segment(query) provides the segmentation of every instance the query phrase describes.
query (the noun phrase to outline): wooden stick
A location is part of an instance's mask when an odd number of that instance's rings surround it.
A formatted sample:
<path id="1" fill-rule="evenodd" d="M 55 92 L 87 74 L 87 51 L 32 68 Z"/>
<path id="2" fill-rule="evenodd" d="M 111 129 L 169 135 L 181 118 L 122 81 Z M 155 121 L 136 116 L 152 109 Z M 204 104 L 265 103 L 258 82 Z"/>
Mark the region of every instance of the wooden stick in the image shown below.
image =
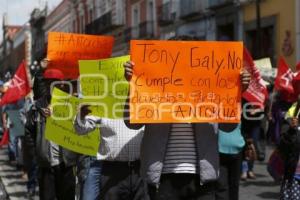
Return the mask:
<path id="1" fill-rule="evenodd" d="M 272 110 L 274 99 L 275 94 L 274 96 L 275 91 L 275 87 L 274 85 L 272 92 L 270 103 L 269 108 L 269 113 L 272 113 Z"/>
<path id="2" fill-rule="evenodd" d="M 297 113 L 296 118 L 299 118 L 300 110 L 300 108 Z"/>

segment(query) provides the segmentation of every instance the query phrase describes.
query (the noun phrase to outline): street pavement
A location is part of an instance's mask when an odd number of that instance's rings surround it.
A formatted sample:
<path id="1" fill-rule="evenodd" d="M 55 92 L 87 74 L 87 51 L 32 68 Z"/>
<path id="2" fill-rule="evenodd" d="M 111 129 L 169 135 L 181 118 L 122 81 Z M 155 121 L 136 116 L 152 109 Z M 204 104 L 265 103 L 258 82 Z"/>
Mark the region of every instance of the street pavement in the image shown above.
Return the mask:
<path id="1" fill-rule="evenodd" d="M 269 175 L 266 169 L 266 162 L 268 159 L 264 162 L 256 162 L 255 168 L 254 170 L 256 174 L 257 178 L 254 180 L 241 181 L 240 188 L 240 200 L 272 200 L 279 199 L 279 192 L 280 188 L 279 184 L 276 184 Z M 27 198 L 26 181 L 22 176 L 22 172 L 16 169 L 16 167 L 9 164 L 8 160 L 7 151 L 7 147 L 3 148 L 0 148 L 0 200 L 4 200 L 8 199 L 15 200 L 22 200 Z M 272 148 L 268 146 L 267 151 L 267 159 L 271 152 Z M 5 189 L 5 191 L 1 186 L 1 182 Z M 38 196 L 33 199 L 38 200 Z"/>
<path id="2" fill-rule="evenodd" d="M 266 163 L 271 153 L 273 148 L 269 146 L 268 146 L 266 150 L 266 159 L 264 162 L 260 162 L 256 161 L 255 164 L 254 171 L 256 175 L 257 176 L 255 180 L 249 179 L 246 180 L 248 181 L 241 181 L 240 184 L 240 200 L 270 200 L 279 199 L 280 183 L 275 183 L 270 175 L 268 174 L 267 169 L 267 165 Z"/>
<path id="3" fill-rule="evenodd" d="M 27 199 L 26 179 L 21 176 L 23 175 L 22 171 L 18 170 L 16 166 L 15 165 L 11 165 L 8 160 L 8 154 L 7 147 L 3 147 L 1 148 L 0 149 L 0 177 L 1 185 L 4 186 L 5 190 L 4 191 L 2 187 L 0 187 L 0 200 L 4 200 L 8 199 L 13 200 L 22 200 Z M 38 199 L 37 195 L 34 199 L 34 200 Z"/>

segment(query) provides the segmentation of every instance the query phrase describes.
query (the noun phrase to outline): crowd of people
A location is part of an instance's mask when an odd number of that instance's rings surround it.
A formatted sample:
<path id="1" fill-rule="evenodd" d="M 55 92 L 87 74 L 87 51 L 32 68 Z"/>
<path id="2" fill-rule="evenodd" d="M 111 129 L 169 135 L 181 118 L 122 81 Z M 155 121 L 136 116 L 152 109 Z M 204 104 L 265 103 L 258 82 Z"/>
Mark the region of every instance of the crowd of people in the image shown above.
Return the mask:
<path id="1" fill-rule="evenodd" d="M 37 192 L 41 200 L 66 200 L 70 199 L 91 200 L 103 199 L 108 200 L 206 200 L 239 200 L 239 180 L 256 179 L 254 164 L 256 160 L 265 161 L 265 146 L 267 142 L 272 142 L 282 157 L 286 167 L 282 179 L 282 185 L 280 199 L 285 200 L 300 199 L 300 166 L 299 155 L 300 151 L 299 118 L 300 101 L 288 102 L 281 96 L 280 91 L 273 90 L 273 83 L 269 83 L 269 98 L 264 109 L 251 106 L 243 111 L 243 116 L 253 116 L 253 118 L 242 117 L 241 123 L 171 123 L 149 124 L 133 124 L 128 121 L 128 109 L 124 109 L 124 119 L 114 119 L 102 118 L 91 115 L 91 108 L 86 105 L 80 107 L 74 121 L 74 129 L 78 135 L 85 135 L 100 127 L 101 142 L 96 156 L 81 155 L 66 149 L 45 138 L 45 129 L 46 119 L 51 116 L 51 85 L 56 82 L 55 86 L 66 92 L 70 92 L 65 82 L 71 82 L 73 95 L 78 97 L 81 91 L 73 90 L 77 88 L 77 80 L 65 80 L 63 73 L 57 69 L 47 69 L 48 64 L 52 60 L 42 59 L 40 63 L 42 70 L 34 75 L 33 97 L 29 96 L 17 102 L 2 107 L 2 127 L 4 131 L 9 130 L 9 142 L 8 149 L 10 162 L 23 170 L 27 178 L 28 197 L 32 198 Z M 129 61 L 124 64 L 124 75 L 127 81 L 131 80 L 135 66 L 133 62 Z M 246 90 L 252 77 L 246 70 L 241 73 L 241 89 Z M 12 117 L 11 111 L 17 111 L 23 128 L 13 129 L 18 122 Z M 4 92 L 4 84 L 0 81 L 0 91 Z M 24 134 L 13 133 L 23 130 Z M 243 105 L 249 103 L 243 99 Z"/>

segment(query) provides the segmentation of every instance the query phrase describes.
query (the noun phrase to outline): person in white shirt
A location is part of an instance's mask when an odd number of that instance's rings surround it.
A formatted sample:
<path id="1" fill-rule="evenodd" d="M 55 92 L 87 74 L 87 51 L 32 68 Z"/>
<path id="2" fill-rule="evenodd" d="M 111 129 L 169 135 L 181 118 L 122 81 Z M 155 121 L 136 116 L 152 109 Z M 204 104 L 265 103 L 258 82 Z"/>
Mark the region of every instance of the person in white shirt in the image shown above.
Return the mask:
<path id="1" fill-rule="evenodd" d="M 123 120 L 124 119 L 115 119 L 101 118 L 89 115 L 91 111 L 87 105 L 81 107 L 80 111 L 77 115 L 74 122 L 74 128 L 78 134 L 87 134 L 96 129 L 99 125 L 100 135 L 100 145 L 96 158 L 91 161 L 86 179 L 81 186 L 81 199 L 86 199 L 91 200 L 95 199 L 116 200 L 120 199 L 137 200 L 144 200 L 146 194 L 144 184 L 139 174 L 140 164 L 140 151 L 141 139 L 143 135 L 143 130 L 131 130 L 127 128 Z"/>

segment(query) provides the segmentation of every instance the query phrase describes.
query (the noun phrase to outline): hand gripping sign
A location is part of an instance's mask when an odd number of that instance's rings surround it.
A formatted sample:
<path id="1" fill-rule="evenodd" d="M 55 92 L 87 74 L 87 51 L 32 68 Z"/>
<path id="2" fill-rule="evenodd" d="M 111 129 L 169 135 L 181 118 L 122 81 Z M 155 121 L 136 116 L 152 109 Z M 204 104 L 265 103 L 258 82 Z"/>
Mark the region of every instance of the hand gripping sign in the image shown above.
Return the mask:
<path id="1" fill-rule="evenodd" d="M 50 107 L 52 108 L 52 113 L 51 117 L 47 118 L 45 134 L 46 138 L 63 147 L 72 151 L 86 155 L 96 156 L 100 142 L 99 128 L 86 135 L 78 135 L 75 131 L 73 125 L 73 121 L 77 112 L 79 105 L 83 103 L 81 100 L 75 97 L 56 88 L 53 88 L 51 103 Z"/>

